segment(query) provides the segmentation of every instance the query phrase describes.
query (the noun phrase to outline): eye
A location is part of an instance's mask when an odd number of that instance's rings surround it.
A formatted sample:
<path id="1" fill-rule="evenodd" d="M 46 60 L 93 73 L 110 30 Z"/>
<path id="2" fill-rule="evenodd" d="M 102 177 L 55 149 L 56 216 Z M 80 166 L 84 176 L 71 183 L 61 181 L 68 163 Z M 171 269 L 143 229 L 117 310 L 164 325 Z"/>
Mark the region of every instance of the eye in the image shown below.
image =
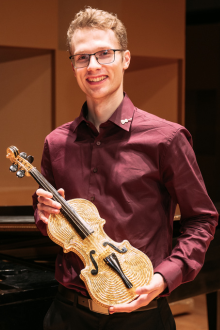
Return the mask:
<path id="1" fill-rule="evenodd" d="M 102 51 L 100 55 L 104 55 L 102 56 L 107 55 L 109 54 L 109 50 L 105 50 L 103 51 Z"/>
<path id="2" fill-rule="evenodd" d="M 108 55 L 113 51 L 109 50 L 104 50 L 100 52 L 100 55 L 104 56 Z"/>
<path id="3" fill-rule="evenodd" d="M 75 61 L 79 62 L 83 61 L 87 61 L 89 59 L 89 55 L 85 54 L 81 54 L 83 55 L 79 55 L 75 57 Z"/>
<path id="4" fill-rule="evenodd" d="M 99 58 L 103 58 L 111 56 L 113 53 L 113 51 L 111 50 L 104 50 L 97 53 L 97 54 Z"/>

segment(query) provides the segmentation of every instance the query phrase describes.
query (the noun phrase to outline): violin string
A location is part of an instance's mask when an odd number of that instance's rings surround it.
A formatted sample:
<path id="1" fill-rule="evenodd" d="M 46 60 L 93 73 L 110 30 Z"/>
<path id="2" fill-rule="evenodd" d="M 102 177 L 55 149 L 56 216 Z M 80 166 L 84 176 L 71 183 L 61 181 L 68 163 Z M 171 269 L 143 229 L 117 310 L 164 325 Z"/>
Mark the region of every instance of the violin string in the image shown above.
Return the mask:
<path id="1" fill-rule="evenodd" d="M 56 199 L 58 199 L 58 202 L 60 202 L 61 197 L 54 187 L 51 185 L 50 184 L 48 185 L 45 178 L 41 175 L 41 173 L 24 159 L 22 159 L 19 155 L 17 158 L 17 161 L 22 169 L 24 166 L 25 165 L 21 163 L 24 162 L 27 167 L 27 164 L 29 164 L 32 168 L 30 173 L 33 173 L 34 171 L 35 177 L 36 180 L 36 176 L 40 182 L 42 186 L 44 185 L 47 190 L 53 190 L 53 194 Z M 82 232 L 86 237 L 91 233 L 77 218 L 77 217 L 70 209 L 69 211 L 70 206 L 68 204 L 66 205 L 64 204 L 68 203 L 64 200 L 63 204 L 62 202 L 61 202 L 64 211 L 77 226 Z"/>
<path id="2" fill-rule="evenodd" d="M 94 242 L 94 237 L 92 237 L 90 236 L 91 232 L 80 222 L 79 221 L 71 211 L 71 209 L 69 212 L 69 205 L 65 205 L 63 202 L 62 204 L 63 208 L 66 213 L 70 218 L 77 226 L 87 238 L 90 242 L 92 242 L 95 247 L 98 241 Z M 32 169 L 28 171 L 32 174 L 33 174 L 34 178 L 39 180 L 39 184 L 43 187 L 43 184 L 47 190 L 54 190 L 52 191 L 56 194 L 59 194 L 53 186 L 49 184 L 49 186 L 46 181 L 46 180 L 38 170 L 30 164 L 31 168 Z M 21 168 L 25 167 L 24 166 L 22 163 L 24 160 L 26 164 L 27 162 L 27 161 L 22 159 L 20 162 L 18 159 L 16 159 Z M 60 196 L 58 196 L 58 199 L 60 199 Z M 66 204 L 67 203 L 68 202 L 64 200 Z M 18 156 L 19 158 L 21 157 L 19 156 Z M 74 217 L 74 219 L 71 218 Z"/>
<path id="3" fill-rule="evenodd" d="M 62 208 L 66 214 L 70 217 L 70 219 L 74 221 L 74 222 L 77 226 L 83 233 L 84 235 L 88 235 L 89 234 L 82 224 L 77 221 L 79 220 L 75 218 L 74 214 L 70 213 L 67 207 L 64 203 L 61 202 Z M 46 188 L 46 190 L 51 191 L 50 187 L 38 176 L 38 178 L 40 185 L 44 188 Z M 57 196 L 56 195 L 55 191 L 52 191 L 54 199 L 59 201 L 60 203 L 59 196 Z M 57 198 L 55 197 L 59 197 Z"/>
<path id="4" fill-rule="evenodd" d="M 61 200 L 61 196 L 57 195 L 59 194 L 51 184 L 51 188 L 47 183 L 42 175 L 42 179 L 38 173 L 40 174 L 40 172 L 36 171 L 38 170 L 34 168 L 31 172 L 32 173 L 36 176 L 39 181 L 40 185 L 50 191 L 51 189 L 54 197 L 59 201 L 57 202 L 61 202 L 62 208 L 64 211 L 77 226 L 82 232 L 86 237 L 91 233 L 77 218 L 77 216 L 69 209 L 70 207 L 65 200 L 62 203 Z"/>
<path id="5" fill-rule="evenodd" d="M 101 251 L 103 248 L 101 244 L 100 244 L 99 249 L 97 243 L 99 243 L 100 242 L 95 241 L 95 237 L 91 236 L 90 235 L 91 232 L 86 229 L 83 225 L 83 224 L 80 223 L 76 217 L 75 221 L 76 220 L 78 224 L 78 227 L 82 226 L 81 227 L 80 229 L 89 241 L 91 243 L 93 243 L 93 247 L 95 247 L 97 251 Z M 36 168 L 34 168 L 34 169 L 37 175 L 38 173 L 40 174 Z M 57 193 L 58 194 L 54 187 L 52 185 L 50 186 L 54 189 L 55 193 Z M 66 212 L 71 218 L 72 212 L 70 213 Z M 45 178 L 42 176 L 43 181 L 42 184 L 47 182 L 44 182 Z M 67 207 L 68 210 L 69 206 L 69 204 Z M 49 185 L 48 188 L 50 188 Z"/>

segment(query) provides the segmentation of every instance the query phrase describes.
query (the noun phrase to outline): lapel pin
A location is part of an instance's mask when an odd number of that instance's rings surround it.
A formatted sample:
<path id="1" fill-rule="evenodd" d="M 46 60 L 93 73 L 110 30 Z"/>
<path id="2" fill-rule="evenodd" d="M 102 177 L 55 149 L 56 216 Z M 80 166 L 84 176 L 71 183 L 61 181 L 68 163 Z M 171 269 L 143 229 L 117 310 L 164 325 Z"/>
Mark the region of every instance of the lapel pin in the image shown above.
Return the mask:
<path id="1" fill-rule="evenodd" d="M 130 119 L 125 119 L 123 120 L 122 118 L 121 122 L 124 126 L 125 123 L 131 122 L 132 120 L 132 118 L 128 118 Z"/>

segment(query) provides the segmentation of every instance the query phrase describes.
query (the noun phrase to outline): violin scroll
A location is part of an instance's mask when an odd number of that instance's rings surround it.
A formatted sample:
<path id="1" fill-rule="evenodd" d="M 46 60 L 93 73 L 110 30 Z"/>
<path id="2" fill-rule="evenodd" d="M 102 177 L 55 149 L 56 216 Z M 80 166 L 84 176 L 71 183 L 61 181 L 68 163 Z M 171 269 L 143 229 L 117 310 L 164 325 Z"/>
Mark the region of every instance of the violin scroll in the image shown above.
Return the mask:
<path id="1" fill-rule="evenodd" d="M 11 147 L 7 148 L 7 153 L 6 158 L 9 158 L 12 163 L 12 164 L 9 168 L 10 171 L 13 172 L 17 172 L 16 175 L 19 178 L 23 178 L 26 174 L 26 176 L 30 176 L 29 171 L 34 167 L 30 164 L 33 162 L 34 158 L 34 157 L 30 155 L 29 156 L 24 152 L 19 153 L 19 152 L 18 148 L 14 146 L 9 146 Z"/>

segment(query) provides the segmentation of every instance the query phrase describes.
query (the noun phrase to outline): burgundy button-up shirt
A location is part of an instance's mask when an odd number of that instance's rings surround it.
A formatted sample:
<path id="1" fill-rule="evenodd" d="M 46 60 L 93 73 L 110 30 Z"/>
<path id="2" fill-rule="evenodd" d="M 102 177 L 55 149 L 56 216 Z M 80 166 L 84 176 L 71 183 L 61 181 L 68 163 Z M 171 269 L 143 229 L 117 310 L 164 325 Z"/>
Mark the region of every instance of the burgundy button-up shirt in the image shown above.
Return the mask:
<path id="1" fill-rule="evenodd" d="M 168 285 L 169 293 L 182 283 L 192 280 L 203 265 L 205 253 L 213 236 L 218 216 L 217 212 L 208 195 L 191 145 L 191 136 L 185 128 L 175 123 L 169 122 L 136 108 L 125 94 L 124 99 L 108 121 L 100 125 L 99 133 L 92 123 L 86 120 L 87 106 L 85 102 L 79 117 L 74 121 L 57 128 L 46 137 L 42 161 L 42 173 L 55 188 L 64 188 L 66 199 L 82 198 L 90 200 L 96 205 L 101 217 L 107 220 L 103 230 L 113 239 L 118 242 L 126 239 L 135 247 L 146 253 L 153 263 L 155 272 L 161 273 Z M 83 264 L 77 255 L 71 252 L 66 255 L 61 250 L 56 261 L 55 277 L 63 285 L 86 294 L 85 285 L 79 277 Z M 172 250 L 172 233 L 174 214 L 177 202 L 180 206 L 181 216 L 182 234 L 178 239 L 176 247 Z M 38 217 L 35 210 L 36 224 L 43 234 L 46 235 L 46 226 Z M 36 209 L 37 201 L 35 194 L 34 199 L 34 208 Z"/>

